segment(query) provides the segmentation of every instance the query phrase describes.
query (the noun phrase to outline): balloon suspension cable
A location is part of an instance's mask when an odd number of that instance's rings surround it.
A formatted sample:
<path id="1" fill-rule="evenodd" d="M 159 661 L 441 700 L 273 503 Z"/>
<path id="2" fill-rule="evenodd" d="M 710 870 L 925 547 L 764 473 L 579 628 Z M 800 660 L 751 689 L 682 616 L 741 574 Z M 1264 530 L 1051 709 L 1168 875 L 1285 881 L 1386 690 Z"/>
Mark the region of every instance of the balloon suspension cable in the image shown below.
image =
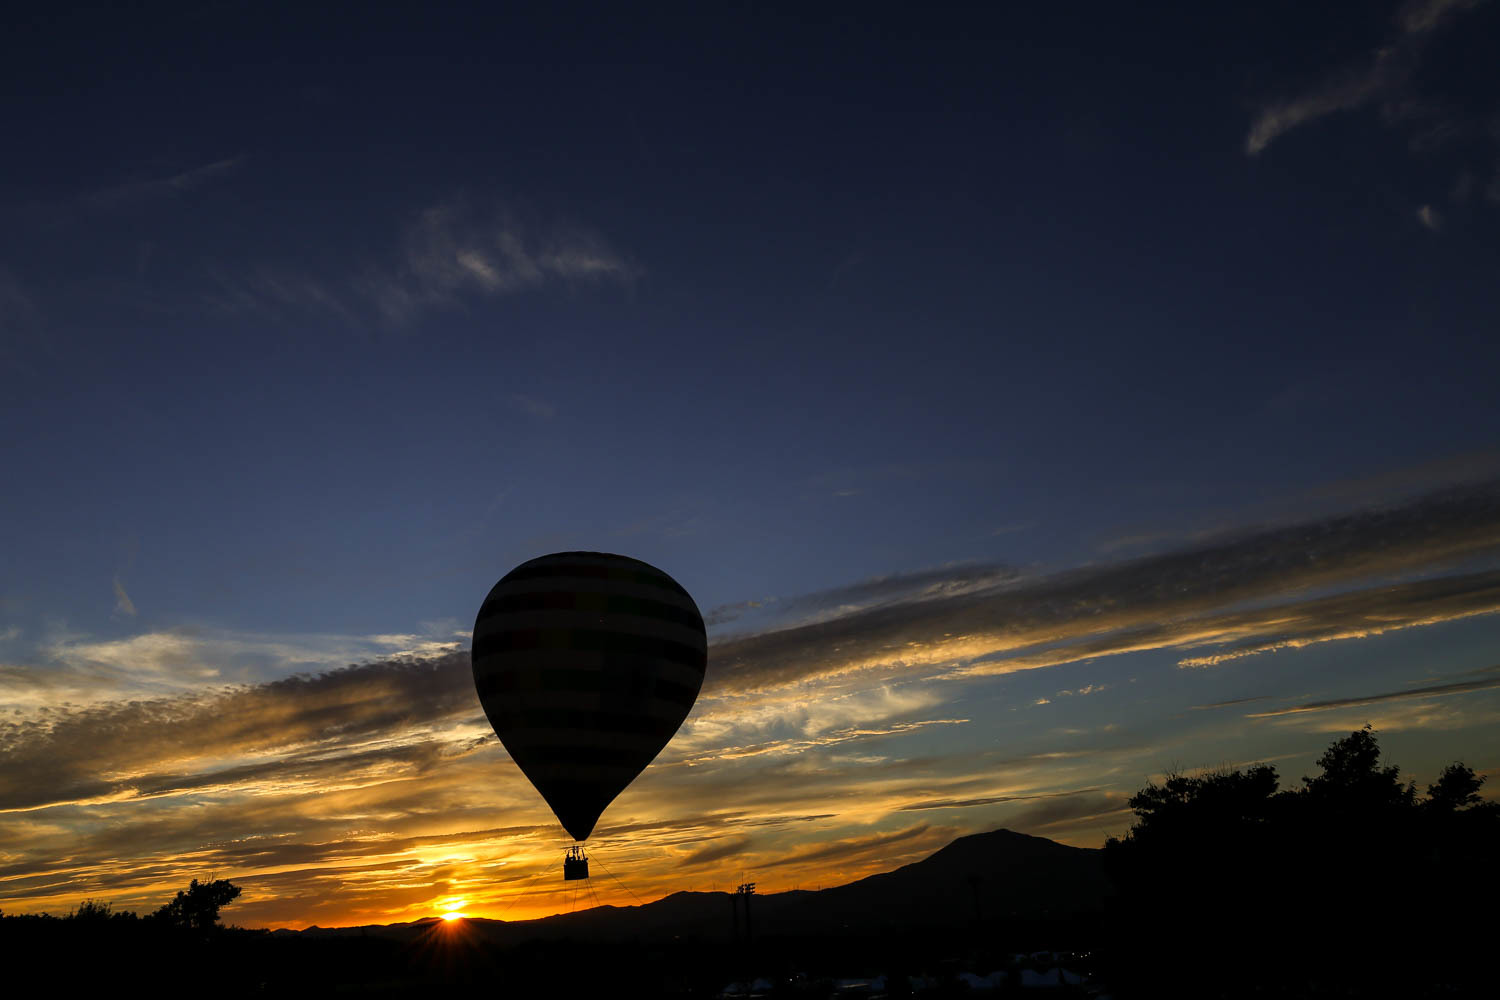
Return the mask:
<path id="1" fill-rule="evenodd" d="M 622 888 L 626 890 L 636 901 L 638 905 L 645 906 L 645 902 L 611 872 L 600 862 L 597 853 L 590 859 L 595 863 L 612 879 Z"/>
<path id="2" fill-rule="evenodd" d="M 535 873 L 511 899 L 510 903 L 500 911 L 501 918 L 511 910 L 525 892 L 534 883 L 544 874 L 548 872 L 549 868 L 542 868 Z"/>
<path id="3" fill-rule="evenodd" d="M 601 906 L 605 905 L 597 890 L 593 890 L 595 899 L 596 901 L 596 905 Z M 590 885 L 592 889 L 592 880 L 590 880 Z"/>

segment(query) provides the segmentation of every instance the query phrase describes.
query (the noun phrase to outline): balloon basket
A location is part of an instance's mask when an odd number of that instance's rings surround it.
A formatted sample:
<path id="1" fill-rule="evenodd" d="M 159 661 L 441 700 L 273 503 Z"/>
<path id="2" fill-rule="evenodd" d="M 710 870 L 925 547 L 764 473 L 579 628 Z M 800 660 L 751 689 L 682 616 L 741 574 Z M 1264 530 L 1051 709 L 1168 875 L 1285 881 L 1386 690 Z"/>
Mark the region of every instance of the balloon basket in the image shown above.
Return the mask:
<path id="1" fill-rule="evenodd" d="M 589 864 L 587 856 L 581 846 L 575 844 L 568 852 L 564 859 L 564 881 L 583 880 L 589 878 Z"/>

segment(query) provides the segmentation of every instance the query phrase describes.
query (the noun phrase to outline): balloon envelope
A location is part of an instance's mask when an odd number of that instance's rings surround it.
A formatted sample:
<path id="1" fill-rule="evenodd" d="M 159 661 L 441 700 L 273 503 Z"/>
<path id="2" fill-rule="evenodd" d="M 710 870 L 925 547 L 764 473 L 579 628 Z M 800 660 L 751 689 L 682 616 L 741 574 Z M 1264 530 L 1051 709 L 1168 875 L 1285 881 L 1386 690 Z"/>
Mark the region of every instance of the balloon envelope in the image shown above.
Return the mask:
<path id="1" fill-rule="evenodd" d="M 610 802 L 655 758 L 684 721 L 702 685 L 707 661 L 706 631 L 700 612 L 688 593 L 666 573 L 638 560 L 606 553 L 562 552 L 533 559 L 512 570 L 493 587 L 478 613 L 472 640 L 472 670 L 481 705 L 503 745 L 575 840 L 585 840 Z"/>

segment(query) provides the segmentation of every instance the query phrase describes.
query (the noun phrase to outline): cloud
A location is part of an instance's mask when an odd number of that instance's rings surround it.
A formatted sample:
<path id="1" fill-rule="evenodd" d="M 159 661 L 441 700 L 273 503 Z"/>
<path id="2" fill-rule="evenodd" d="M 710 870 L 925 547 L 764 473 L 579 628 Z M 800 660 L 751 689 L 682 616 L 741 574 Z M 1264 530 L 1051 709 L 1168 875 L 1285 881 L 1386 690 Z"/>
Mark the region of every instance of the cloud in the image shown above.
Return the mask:
<path id="1" fill-rule="evenodd" d="M 1098 790 L 1086 788 L 1053 793 L 997 795 L 957 799 L 944 799 L 916 802 L 901 806 L 900 811 L 922 811 L 942 809 L 970 808 L 995 804 L 1071 797 L 1095 792 Z"/>
<path id="2" fill-rule="evenodd" d="M 218 287 L 208 300 L 223 311 L 269 314 L 308 313 L 327 315 L 353 327 L 377 324 L 396 328 L 409 325 L 430 311 L 463 308 L 466 303 L 513 294 L 554 283 L 607 282 L 629 285 L 641 275 L 641 269 L 613 248 L 601 235 L 578 225 L 525 223 L 505 207 L 479 208 L 464 200 L 454 200 L 427 207 L 410 221 L 392 252 L 345 271 L 293 272 L 273 265 L 213 273 Z M 550 406 L 522 395 L 511 399 L 529 411 Z"/>
<path id="3" fill-rule="evenodd" d="M 552 226 L 535 236 L 506 210 L 485 216 L 462 202 L 449 202 L 424 210 L 406 234 L 403 249 L 403 272 L 423 296 L 441 302 L 466 289 L 495 293 L 511 292 L 552 279 L 610 279 L 630 281 L 637 271 L 611 249 L 597 234 L 577 227 Z"/>
<path id="4" fill-rule="evenodd" d="M 893 832 L 846 839 L 796 852 L 760 865 L 760 869 L 772 869 L 785 866 L 796 866 L 842 860 L 881 851 L 893 845 L 923 837 L 935 829 L 928 824 L 921 824 Z M 941 832 L 939 839 L 944 842 L 951 838 L 952 829 L 948 828 Z"/>
<path id="5" fill-rule="evenodd" d="M 794 754 L 856 741 L 865 741 L 888 736 L 903 734 L 927 727 L 966 724 L 970 719 L 957 718 L 953 719 L 933 719 L 896 723 L 882 727 L 847 728 L 805 739 L 783 739 L 745 746 L 729 746 L 716 749 L 708 753 L 688 758 L 685 762 L 691 764 L 762 756 L 769 754 Z"/>
<path id="6" fill-rule="evenodd" d="M 1233 643 L 1234 647 L 1193 660 L 1206 666 L 1209 656 L 1232 658 L 1312 640 L 1324 641 L 1500 610 L 1500 580 L 1492 573 L 1437 578 L 1395 590 L 1378 587 L 1293 603 L 1284 598 L 1317 589 L 1350 591 L 1375 579 L 1414 573 L 1435 574 L 1464 559 L 1493 558 L 1500 549 L 1500 488 L 1492 483 L 1434 493 L 1397 506 L 1339 515 L 1212 540 L 1174 552 L 990 585 L 961 578 L 965 585 L 949 589 L 931 580 L 908 596 L 782 628 L 720 639 L 713 644 L 707 694 L 726 696 L 857 674 L 972 676 L 995 675 L 1133 651 Z M 1368 617 L 1375 611 L 1397 617 L 1381 623 Z"/>
<path id="7" fill-rule="evenodd" d="M 279 636 L 183 626 L 106 640 L 72 633 L 55 634 L 30 652 L 30 663 L 6 665 L 0 675 L 0 711 L 43 705 L 66 707 L 80 703 L 179 694 L 199 694 L 233 684 L 253 684 L 293 674 L 326 670 L 362 660 L 419 656 L 440 656 L 453 651 L 464 637 L 444 623 L 436 623 L 430 632 L 365 636 L 304 634 Z M 131 615 L 135 611 L 117 582 L 117 614 Z"/>
<path id="8" fill-rule="evenodd" d="M 753 842 L 749 837 L 737 836 L 716 840 L 682 859 L 681 864 L 686 868 L 744 854 L 751 846 Z"/>
<path id="9" fill-rule="evenodd" d="M 552 420 L 557 414 L 557 409 L 555 405 L 547 401 L 534 396 L 518 393 L 511 393 L 506 398 L 512 407 L 522 413 L 537 420 Z"/>
<path id="10" fill-rule="evenodd" d="M 986 563 L 972 563 L 875 577 L 840 587 L 829 589 L 782 602 L 791 612 L 837 610 L 843 613 L 894 602 L 954 597 L 1011 583 L 1021 578 L 1018 571 L 1004 564 Z"/>
<path id="11" fill-rule="evenodd" d="M 1472 681 L 1459 681 L 1367 695 L 1311 702 L 1274 710 L 1247 714 L 1247 718 L 1270 718 L 1312 712 L 1320 712 L 1387 702 L 1429 699 L 1433 697 L 1463 694 L 1500 688 L 1500 676 Z"/>
<path id="12" fill-rule="evenodd" d="M 1287 649 L 1297 649 L 1320 643 L 1363 638 L 1500 611 L 1500 572 L 1491 571 L 1407 583 L 1207 619 L 1199 627 L 1199 634 L 1185 645 L 1230 639 L 1241 640 L 1218 653 L 1181 659 L 1181 667 L 1213 667 L 1241 658 Z"/>
<path id="13" fill-rule="evenodd" d="M 1403 5 L 1397 15 L 1398 22 L 1404 31 L 1411 34 L 1418 34 L 1427 32 L 1438 26 L 1444 19 L 1455 12 L 1471 9 L 1480 5 L 1485 0 L 1416 0 Z"/>
<path id="14" fill-rule="evenodd" d="M 175 190 L 191 190 L 236 169 L 242 164 L 244 157 L 242 155 L 217 161 L 181 172 L 166 179 L 165 185 Z"/>
<path id="15" fill-rule="evenodd" d="M 1333 75 L 1311 90 L 1292 98 L 1265 105 L 1256 113 L 1245 141 L 1245 151 L 1252 156 L 1262 153 L 1271 143 L 1290 130 L 1340 111 L 1356 110 L 1378 99 L 1383 102 L 1383 116 L 1388 124 L 1417 125 L 1422 130 L 1414 142 L 1429 143 L 1440 135 L 1454 136 L 1468 127 L 1467 120 L 1439 103 L 1419 98 L 1414 80 L 1436 29 L 1452 22 L 1457 13 L 1478 7 L 1484 0 L 1427 0 L 1403 6 L 1396 15 L 1392 38 L 1365 65 Z"/>
<path id="16" fill-rule="evenodd" d="M 1395 67 L 1401 51 L 1394 49 L 1384 49 L 1377 53 L 1371 65 L 1362 71 L 1348 72 L 1301 96 L 1265 107 L 1257 114 L 1245 141 L 1246 152 L 1252 156 L 1260 154 L 1277 138 L 1294 128 L 1336 112 L 1360 107 L 1376 95 L 1390 88 L 1401 73 Z"/>
<path id="17" fill-rule="evenodd" d="M 728 623 L 736 620 L 748 612 L 756 610 L 776 601 L 776 597 L 770 597 L 762 600 L 750 600 L 720 605 L 712 608 L 704 613 L 705 624 L 710 627 Z"/>
<path id="18" fill-rule="evenodd" d="M 1008 816 L 1004 821 L 1008 828 L 1037 835 L 1047 835 L 1059 827 L 1077 825 L 1085 821 L 1097 821 L 1105 818 L 1118 819 L 1132 812 L 1123 797 L 1092 790 L 1081 790 L 1076 792 L 1040 797 L 1044 800 L 1029 808 Z"/>
<path id="19" fill-rule="evenodd" d="M 989 589 L 1015 581 L 1021 576 L 1014 568 L 998 563 L 967 563 L 874 577 L 852 583 L 807 594 L 787 597 L 769 597 L 714 607 L 704 618 L 709 625 L 723 624 L 743 618 L 756 610 L 774 614 L 779 622 L 805 624 L 896 603 L 958 595 Z"/>
<path id="20" fill-rule="evenodd" d="M 286 766 L 298 767 L 298 754 L 319 750 L 348 752 L 368 740 L 400 739 L 413 746 L 422 725 L 453 718 L 480 715 L 465 653 L 430 660 L 386 661 L 199 696 L 114 703 L 61 712 L 20 723 L 0 723 L 0 754 L 7 764 L 0 776 L 0 810 L 35 808 L 42 805 L 154 794 L 192 784 L 182 773 L 162 769 L 175 763 L 200 771 L 200 780 L 231 779 L 236 772 L 218 769 L 207 762 L 228 762 L 230 769 L 268 763 L 254 758 L 275 754 Z"/>
<path id="21" fill-rule="evenodd" d="M 233 173 L 244 163 L 245 156 L 238 155 L 184 170 L 171 175 L 132 182 L 95 192 L 84 199 L 85 203 L 97 207 L 106 208 L 130 206 L 197 189 Z"/>
<path id="22" fill-rule="evenodd" d="M 113 587 L 116 600 L 115 613 L 135 617 L 137 613 L 135 606 L 125 589 L 118 575 L 113 578 Z"/>
<path id="23" fill-rule="evenodd" d="M 1200 705 L 1190 706 L 1190 710 L 1195 711 L 1215 710 L 1223 708 L 1269 700 L 1274 696 L 1267 695 L 1237 698 Z"/>
<path id="24" fill-rule="evenodd" d="M 1382 733 L 1422 731 L 1427 733 L 1494 726 L 1500 723 L 1500 711 L 1492 707 L 1474 707 L 1439 698 L 1435 700 L 1402 701 L 1377 712 L 1347 709 L 1295 714 L 1270 719 L 1268 724 L 1304 732 L 1323 734 L 1346 734 L 1367 724 Z"/>

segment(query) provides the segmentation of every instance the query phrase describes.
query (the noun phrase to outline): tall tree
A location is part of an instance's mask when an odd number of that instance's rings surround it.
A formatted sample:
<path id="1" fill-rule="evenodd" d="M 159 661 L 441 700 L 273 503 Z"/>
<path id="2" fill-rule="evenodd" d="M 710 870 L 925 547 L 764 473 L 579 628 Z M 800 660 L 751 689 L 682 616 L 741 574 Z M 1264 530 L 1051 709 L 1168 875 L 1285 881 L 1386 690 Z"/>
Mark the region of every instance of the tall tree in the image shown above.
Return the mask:
<path id="1" fill-rule="evenodd" d="M 179 891 L 172 902 L 165 904 L 152 916 L 173 926 L 203 930 L 217 926 L 220 908 L 241 895 L 241 889 L 226 880 L 214 880 L 203 884 L 194 878 L 186 891 Z"/>

